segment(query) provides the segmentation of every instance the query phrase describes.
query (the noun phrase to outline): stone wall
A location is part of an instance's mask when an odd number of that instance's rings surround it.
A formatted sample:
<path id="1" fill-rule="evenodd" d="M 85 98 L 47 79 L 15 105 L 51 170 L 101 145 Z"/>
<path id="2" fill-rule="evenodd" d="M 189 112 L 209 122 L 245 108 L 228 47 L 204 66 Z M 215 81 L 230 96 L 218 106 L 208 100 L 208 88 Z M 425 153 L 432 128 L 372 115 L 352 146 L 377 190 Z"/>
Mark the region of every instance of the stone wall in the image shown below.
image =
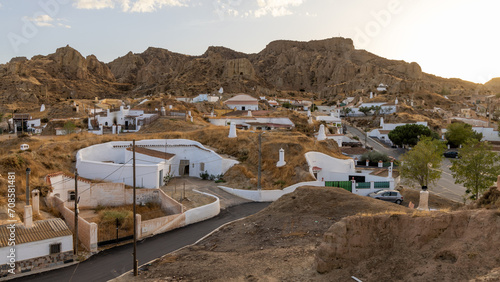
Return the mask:
<path id="1" fill-rule="evenodd" d="M 67 251 L 67 252 L 39 257 L 16 262 L 16 267 L 15 272 L 16 274 L 35 270 L 61 265 L 66 263 L 73 262 L 73 251 Z M 8 271 L 10 268 L 10 266 L 6 264 L 0 266 L 0 278 L 9 275 Z"/>

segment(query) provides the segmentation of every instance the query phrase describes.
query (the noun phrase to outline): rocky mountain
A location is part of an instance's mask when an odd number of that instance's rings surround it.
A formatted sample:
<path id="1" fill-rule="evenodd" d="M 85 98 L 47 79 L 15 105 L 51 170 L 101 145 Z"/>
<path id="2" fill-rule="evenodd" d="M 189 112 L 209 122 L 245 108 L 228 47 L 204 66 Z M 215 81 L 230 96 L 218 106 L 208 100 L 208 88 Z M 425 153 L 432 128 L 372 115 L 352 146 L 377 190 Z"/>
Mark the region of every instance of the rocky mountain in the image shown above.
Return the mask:
<path id="1" fill-rule="evenodd" d="M 405 95 L 414 92 L 425 91 L 450 95 L 467 95 L 492 91 L 482 85 L 456 79 L 446 79 L 424 73 L 418 64 L 386 59 L 363 50 L 356 50 L 351 39 L 341 38 L 331 38 L 323 40 L 304 42 L 278 40 L 270 43 L 258 54 L 245 54 L 222 47 L 209 47 L 202 56 L 191 56 L 175 53 L 164 49 L 151 47 L 142 53 L 135 54 L 131 52 L 106 64 L 102 63 L 93 55 L 84 57 L 77 51 L 68 46 L 59 49 L 53 54 L 46 56 L 35 56 L 29 60 L 25 58 L 14 58 L 8 63 L 0 66 L 0 101 L 7 104 L 17 101 L 28 101 L 49 103 L 62 99 L 74 98 L 109 97 L 124 95 L 167 93 L 175 95 L 192 96 L 202 93 L 213 92 L 223 86 L 226 92 L 246 92 L 252 94 L 268 95 L 293 91 L 315 93 L 317 97 L 334 100 L 337 95 L 351 95 L 355 93 L 374 91 L 379 83 L 387 84 L 389 93 Z"/>
<path id="2" fill-rule="evenodd" d="M 47 56 L 35 56 L 29 60 L 24 57 L 13 58 L 9 63 L 0 66 L 0 100 L 3 110 L 8 107 L 22 108 L 23 105 L 42 104 L 40 103 L 51 104 L 63 99 L 82 98 L 92 98 L 96 96 L 113 96 L 120 95 L 123 91 L 117 83 L 113 74 L 106 64 L 102 63 L 93 55 L 84 57 L 73 48 L 66 46 Z"/>

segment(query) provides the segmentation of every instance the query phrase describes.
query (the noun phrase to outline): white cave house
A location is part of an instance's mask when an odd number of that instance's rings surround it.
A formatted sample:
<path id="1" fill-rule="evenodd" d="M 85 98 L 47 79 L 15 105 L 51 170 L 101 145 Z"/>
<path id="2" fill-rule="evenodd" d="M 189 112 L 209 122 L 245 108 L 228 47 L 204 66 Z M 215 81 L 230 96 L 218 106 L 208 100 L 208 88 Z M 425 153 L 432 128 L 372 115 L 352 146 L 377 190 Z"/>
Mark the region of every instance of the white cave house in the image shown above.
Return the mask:
<path id="1" fill-rule="evenodd" d="M 164 184 L 164 176 L 169 175 L 174 177 L 181 176 L 200 177 L 200 173 L 205 172 L 211 175 L 218 175 L 223 174 L 239 161 L 223 158 L 212 150 L 206 148 L 199 142 L 183 139 L 153 139 L 136 141 L 136 187 L 158 188 Z M 132 141 L 117 141 L 95 145 L 79 150 L 76 156 L 76 167 L 80 176 L 90 179 L 122 183 L 132 186 L 133 180 Z"/>

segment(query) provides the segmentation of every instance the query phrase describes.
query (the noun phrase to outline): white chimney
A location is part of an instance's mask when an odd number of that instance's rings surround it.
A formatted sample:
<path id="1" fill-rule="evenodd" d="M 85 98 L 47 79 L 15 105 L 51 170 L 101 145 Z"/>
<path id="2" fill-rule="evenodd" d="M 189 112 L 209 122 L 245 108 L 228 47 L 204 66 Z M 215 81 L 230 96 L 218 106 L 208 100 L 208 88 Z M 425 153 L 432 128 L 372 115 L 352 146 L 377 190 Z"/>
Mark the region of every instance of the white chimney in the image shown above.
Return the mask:
<path id="1" fill-rule="evenodd" d="M 229 133 L 228 138 L 235 138 L 237 137 L 236 128 L 236 124 L 235 122 L 231 122 L 230 126 L 230 130 Z"/>
<path id="2" fill-rule="evenodd" d="M 40 214 L 39 209 L 39 190 L 37 189 L 33 189 L 31 193 L 32 193 L 32 198 L 33 210 L 33 214 L 39 215 Z"/>
<path id="3" fill-rule="evenodd" d="M 281 167 L 287 164 L 286 163 L 284 160 L 284 150 L 282 147 L 279 151 L 279 161 L 278 161 L 276 166 L 279 167 Z"/>
<path id="4" fill-rule="evenodd" d="M 325 128 L 323 124 L 321 124 L 319 130 L 317 138 L 318 142 L 319 141 L 325 140 L 326 138 Z"/>
<path id="5" fill-rule="evenodd" d="M 248 117 L 252 117 L 252 112 L 249 110 L 247 114 Z"/>

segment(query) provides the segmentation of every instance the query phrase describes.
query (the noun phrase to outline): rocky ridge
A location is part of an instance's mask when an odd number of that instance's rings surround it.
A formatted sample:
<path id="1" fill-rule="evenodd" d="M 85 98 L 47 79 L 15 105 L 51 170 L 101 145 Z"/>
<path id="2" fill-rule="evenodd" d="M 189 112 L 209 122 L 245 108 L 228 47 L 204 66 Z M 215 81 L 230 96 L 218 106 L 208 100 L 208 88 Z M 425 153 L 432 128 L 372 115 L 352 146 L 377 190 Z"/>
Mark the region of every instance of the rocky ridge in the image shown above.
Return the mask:
<path id="1" fill-rule="evenodd" d="M 332 38 L 305 42 L 280 40 L 269 43 L 261 52 L 254 54 L 246 54 L 223 47 L 209 47 L 202 56 L 190 56 L 172 52 L 165 49 L 151 47 L 142 53 L 129 53 L 106 64 L 100 61 L 93 55 L 84 57 L 76 50 L 68 46 L 57 49 L 55 53 L 45 56 L 39 55 L 32 58 L 13 58 L 9 63 L 0 65 L 0 101 L 6 109 L 8 105 L 19 101 L 50 104 L 62 99 L 104 97 L 110 97 L 166 93 L 178 96 L 192 96 L 202 93 L 211 93 L 222 87 L 229 93 L 245 92 L 256 95 L 285 95 L 289 92 L 302 92 L 315 93 L 315 97 L 330 100 L 339 99 L 343 96 L 375 90 L 377 85 L 381 83 L 388 85 L 389 94 L 407 95 L 414 92 L 423 91 L 453 95 L 489 94 L 497 89 L 493 82 L 490 87 L 457 79 L 445 79 L 422 72 L 421 67 L 415 62 L 410 63 L 382 58 L 364 50 L 356 50 L 351 39 L 341 38 Z"/>

